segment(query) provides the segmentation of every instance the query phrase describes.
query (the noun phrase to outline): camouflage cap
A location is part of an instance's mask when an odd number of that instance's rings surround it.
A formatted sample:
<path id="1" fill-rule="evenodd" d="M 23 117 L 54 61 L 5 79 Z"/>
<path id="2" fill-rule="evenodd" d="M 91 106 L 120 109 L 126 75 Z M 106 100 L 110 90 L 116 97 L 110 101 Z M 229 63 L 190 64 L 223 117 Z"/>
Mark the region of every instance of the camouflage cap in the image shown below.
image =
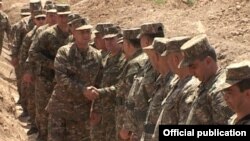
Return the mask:
<path id="1" fill-rule="evenodd" d="M 118 44 L 123 43 L 124 39 L 123 41 L 123 37 L 120 37 L 117 42 Z"/>
<path id="2" fill-rule="evenodd" d="M 45 4 L 44 5 L 44 9 L 46 9 L 46 6 L 50 4 L 54 4 L 52 0 L 46 0 Z"/>
<path id="3" fill-rule="evenodd" d="M 117 36 L 120 34 L 121 34 L 121 30 L 120 27 L 116 26 L 110 26 L 112 27 L 108 27 L 104 29 L 104 35 L 103 39 L 116 37 Z"/>
<path id="4" fill-rule="evenodd" d="M 71 24 L 75 27 L 77 28 L 74 30 L 79 30 L 77 31 L 81 30 L 92 29 L 93 27 L 87 23 L 86 19 L 81 18 L 79 19 L 73 20 Z"/>
<path id="5" fill-rule="evenodd" d="M 181 46 L 181 51 L 182 51 L 184 55 L 184 59 L 180 62 L 179 66 L 180 68 L 187 67 L 193 63 L 193 61 L 194 61 L 205 54 L 210 51 L 214 51 L 215 52 L 214 48 L 211 47 L 209 43 L 206 35 L 205 34 L 201 34 L 194 37 L 190 40 L 185 43 Z"/>
<path id="6" fill-rule="evenodd" d="M 56 5 L 54 4 L 48 4 L 46 5 L 45 6 L 46 12 L 49 13 L 57 13 Z"/>
<path id="7" fill-rule="evenodd" d="M 142 35 L 146 35 L 157 34 L 161 33 L 164 34 L 164 27 L 162 23 L 145 23 L 143 24 L 142 24 L 140 28 L 141 28 L 141 32 L 138 37 L 139 39 L 141 36 Z"/>
<path id="8" fill-rule="evenodd" d="M 75 13 L 72 13 L 68 15 L 68 23 L 66 24 L 71 24 L 74 20 L 81 19 L 81 16 L 80 15 Z"/>
<path id="9" fill-rule="evenodd" d="M 95 28 L 94 33 L 99 33 L 104 34 L 104 29 L 110 27 L 112 27 L 114 25 L 110 23 L 98 23 Z"/>
<path id="10" fill-rule="evenodd" d="M 121 32 L 123 32 L 123 38 L 126 39 L 131 40 L 138 39 L 138 35 L 140 34 L 140 28 L 131 28 L 129 29 L 125 29 Z"/>
<path id="11" fill-rule="evenodd" d="M 45 15 L 46 12 L 43 10 L 35 10 L 34 13 L 34 17 L 37 18 L 42 17 L 46 17 L 46 13 Z"/>
<path id="12" fill-rule="evenodd" d="M 21 15 L 24 16 L 28 16 L 32 13 L 30 13 L 30 8 L 28 6 L 24 6 L 26 7 L 21 8 Z"/>
<path id="13" fill-rule="evenodd" d="M 192 38 L 189 36 L 181 36 L 179 37 L 175 37 L 168 39 L 166 43 L 166 47 L 165 51 L 161 54 L 161 56 L 165 56 L 170 53 L 173 52 L 180 52 L 181 50 L 181 46 L 186 42 Z"/>
<path id="14" fill-rule="evenodd" d="M 57 14 L 60 15 L 67 15 L 71 13 L 70 9 L 70 5 L 68 4 L 56 4 Z"/>
<path id="15" fill-rule="evenodd" d="M 154 38 L 152 45 L 148 46 L 149 47 L 144 47 L 143 50 L 153 50 L 159 53 L 160 54 L 161 54 L 166 50 L 166 46 L 167 40 L 166 38 L 159 37 L 155 37 L 157 38 Z"/>
<path id="16" fill-rule="evenodd" d="M 241 62 L 232 64 L 227 67 L 226 75 L 226 79 L 224 79 L 224 80 L 221 86 L 220 85 L 220 90 L 223 90 L 228 88 L 235 84 L 236 84 L 245 79 L 246 79 L 250 78 L 250 62 L 248 61 L 243 61 Z"/>
<path id="17" fill-rule="evenodd" d="M 42 9 L 42 5 L 40 0 L 30 0 L 30 11 L 32 12 L 36 10 L 41 10 Z"/>

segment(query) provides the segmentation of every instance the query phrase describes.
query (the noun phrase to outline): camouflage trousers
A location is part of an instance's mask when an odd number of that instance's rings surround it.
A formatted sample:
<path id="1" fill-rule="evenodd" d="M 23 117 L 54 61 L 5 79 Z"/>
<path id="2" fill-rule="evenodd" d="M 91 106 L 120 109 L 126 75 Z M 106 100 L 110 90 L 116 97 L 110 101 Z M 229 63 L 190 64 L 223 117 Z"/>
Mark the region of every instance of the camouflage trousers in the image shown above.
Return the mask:
<path id="1" fill-rule="evenodd" d="M 90 141 L 89 131 L 86 127 L 86 121 L 78 120 L 67 120 L 63 118 L 55 116 L 52 114 L 49 115 L 48 128 L 48 141 Z"/>
<path id="2" fill-rule="evenodd" d="M 38 77 L 40 76 L 36 77 L 35 95 L 36 103 L 36 124 L 38 129 L 39 137 L 40 138 L 44 140 L 46 140 L 48 135 L 48 114 L 46 110 L 45 109 L 47 105 L 53 91 L 54 83 L 50 81 L 44 78 L 45 77 Z"/>
<path id="3" fill-rule="evenodd" d="M 106 111 L 101 113 L 96 113 L 101 115 L 98 116 L 101 116 L 101 122 L 96 125 L 92 127 L 91 128 L 90 133 L 91 141 L 116 141 L 116 137 L 115 116 L 115 112 L 112 108 L 108 110 L 110 111 Z"/>
<path id="4" fill-rule="evenodd" d="M 121 139 L 119 134 L 121 130 L 123 127 L 125 114 L 126 112 L 125 106 L 121 105 L 118 106 L 117 105 L 115 110 L 116 116 L 116 139 L 119 141 L 125 141 Z"/>
<path id="5" fill-rule="evenodd" d="M 19 96 L 20 101 L 21 99 L 21 80 L 20 76 L 19 67 L 17 67 L 19 66 L 15 67 L 15 72 L 17 83 L 17 89 Z"/>
<path id="6" fill-rule="evenodd" d="M 31 122 L 31 126 L 35 127 L 36 126 L 35 121 L 36 111 L 35 96 L 35 87 L 34 83 L 28 84 L 22 83 L 22 89 L 24 94 L 25 94 L 27 101 L 27 110 L 30 117 Z"/>

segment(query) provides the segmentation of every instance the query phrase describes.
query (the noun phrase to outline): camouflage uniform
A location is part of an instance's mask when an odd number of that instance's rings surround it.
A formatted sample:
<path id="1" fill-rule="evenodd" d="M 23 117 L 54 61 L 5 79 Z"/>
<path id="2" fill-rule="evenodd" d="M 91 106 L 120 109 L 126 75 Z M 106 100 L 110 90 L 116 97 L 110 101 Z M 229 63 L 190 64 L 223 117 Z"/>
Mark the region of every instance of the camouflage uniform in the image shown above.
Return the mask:
<path id="1" fill-rule="evenodd" d="M 10 38 L 10 32 L 11 28 L 7 14 L 0 10 L 0 55 L 1 55 L 3 43 L 4 36 L 4 32 L 5 32 L 9 40 Z"/>
<path id="2" fill-rule="evenodd" d="M 65 42 L 69 35 L 68 31 L 66 33 L 61 30 L 58 25 L 55 25 L 48 28 L 40 33 L 37 40 L 34 40 L 34 41 L 31 46 L 29 52 L 29 59 L 30 59 L 40 65 L 36 66 L 36 72 L 37 73 L 35 85 L 35 89 L 36 111 L 36 118 L 37 126 L 39 130 L 39 137 L 44 139 L 47 138 L 48 113 L 45 110 L 46 105 L 47 105 L 53 91 L 54 85 L 55 85 L 54 76 L 54 72 L 55 74 L 53 67 L 54 59 L 56 55 L 58 49 L 62 46 L 66 44 Z M 65 11 L 69 13 L 71 12 L 66 10 L 70 9 L 68 5 L 57 5 L 57 11 L 60 12 L 65 9 Z"/>
<path id="3" fill-rule="evenodd" d="M 246 60 L 243 61 L 231 64 L 228 67 L 227 65 L 226 77 L 220 86 L 220 90 L 222 91 L 226 90 L 224 93 L 224 98 L 227 102 L 228 99 L 228 103 L 236 103 L 231 105 L 233 108 L 234 106 L 232 105 L 237 105 L 237 109 L 238 109 L 234 115 L 229 119 L 229 123 L 227 124 L 234 125 L 250 125 L 250 114 L 249 112 L 244 110 L 247 104 L 248 106 L 249 102 L 248 100 L 242 101 L 242 99 L 246 99 L 245 92 L 250 88 L 243 85 L 250 79 L 250 73 L 249 75 L 250 69 L 250 62 Z M 235 86 L 239 88 L 239 92 L 238 92 L 232 93 L 234 92 L 229 89 L 233 86 Z M 242 113 L 240 114 L 245 116 L 242 117 L 238 117 L 238 113 Z M 244 89 L 240 89 L 243 88 L 240 86 L 242 86 L 246 87 Z M 227 92 L 227 88 L 228 90 L 230 92 Z M 235 108 L 231 109 L 234 110 L 234 109 Z M 241 98 L 238 97 L 240 96 Z M 238 104 L 241 103 L 240 105 Z"/>
<path id="4" fill-rule="evenodd" d="M 82 51 L 74 44 L 69 44 L 59 49 L 55 61 L 56 81 L 58 82 L 55 87 L 51 98 L 47 107 L 47 111 L 48 111 L 50 115 L 49 120 L 49 141 L 84 141 L 90 140 L 89 135 L 89 127 L 87 127 L 87 124 L 89 117 L 91 102 L 86 99 L 83 95 L 84 89 L 88 86 L 97 86 L 96 82 L 98 78 L 98 73 L 101 67 L 101 57 L 99 51 L 89 46 L 88 50 Z"/>
<path id="5" fill-rule="evenodd" d="M 120 132 L 124 123 L 124 118 L 126 113 L 126 109 L 125 102 L 127 98 L 129 90 L 131 89 L 133 82 L 134 78 L 141 70 L 142 72 L 142 68 L 145 64 L 148 58 L 147 57 L 145 53 L 142 53 L 141 49 L 137 49 L 137 51 L 127 60 L 128 62 L 123 71 L 121 75 L 121 80 L 120 80 L 117 88 L 116 101 L 116 110 L 115 108 L 116 116 L 116 128 L 117 134 Z M 140 31 L 139 29 L 129 29 L 123 31 L 124 40 L 127 40 L 136 39 Z M 118 138 L 120 137 L 117 135 L 117 139 Z"/>
<path id="6" fill-rule="evenodd" d="M 232 114 L 232 112 L 228 107 L 225 102 L 222 94 L 218 89 L 221 82 L 225 77 L 223 70 L 219 69 L 220 70 L 217 70 L 216 74 L 212 75 L 206 82 L 201 82 L 197 94 L 191 107 L 191 110 L 188 116 L 188 118 L 186 124 L 227 124 L 228 119 L 229 119 Z M 214 50 L 209 44 L 207 39 L 205 35 L 200 35 L 193 38 L 184 44 L 181 48 L 183 52 L 184 56 L 184 58 L 180 64 L 180 67 L 185 67 L 189 65 L 193 61 L 197 58 L 202 55 L 207 51 L 210 50 Z"/>
<path id="7" fill-rule="evenodd" d="M 115 87 L 119 80 L 119 77 L 121 74 L 125 65 L 126 65 L 126 60 L 124 55 L 121 51 L 119 52 L 114 56 L 106 51 L 101 50 L 101 53 L 103 69 L 102 80 L 98 92 L 100 96 L 100 98 L 95 100 L 93 107 L 93 113 L 96 113 L 96 115 L 101 117 L 101 121 L 96 125 L 94 125 L 91 129 L 91 140 L 94 141 L 107 141 L 116 140 L 115 119 L 115 94 L 117 94 L 113 91 L 109 91 L 110 88 Z M 109 33 L 104 33 L 104 28 L 107 28 L 106 24 L 98 24 L 96 30 L 97 28 L 102 35 L 107 34 Z"/>

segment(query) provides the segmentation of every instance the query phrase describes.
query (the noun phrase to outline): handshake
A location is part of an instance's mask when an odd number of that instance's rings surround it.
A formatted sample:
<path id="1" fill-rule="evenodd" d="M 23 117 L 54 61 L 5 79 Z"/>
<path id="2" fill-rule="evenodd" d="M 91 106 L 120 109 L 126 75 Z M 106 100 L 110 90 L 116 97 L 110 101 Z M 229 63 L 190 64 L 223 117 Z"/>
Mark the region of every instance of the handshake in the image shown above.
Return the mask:
<path id="1" fill-rule="evenodd" d="M 93 86 L 88 86 L 90 87 L 87 87 L 83 94 L 88 100 L 92 101 L 98 98 L 99 96 L 98 89 L 97 88 Z"/>

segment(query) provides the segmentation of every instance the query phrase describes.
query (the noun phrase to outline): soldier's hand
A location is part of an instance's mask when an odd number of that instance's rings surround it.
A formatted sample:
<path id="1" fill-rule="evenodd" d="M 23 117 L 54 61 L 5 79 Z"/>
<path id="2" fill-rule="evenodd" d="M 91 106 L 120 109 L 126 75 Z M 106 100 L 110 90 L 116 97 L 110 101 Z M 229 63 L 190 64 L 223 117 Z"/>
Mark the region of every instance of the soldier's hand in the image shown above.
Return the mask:
<path id="1" fill-rule="evenodd" d="M 97 99 L 99 95 L 100 94 L 96 91 L 97 89 L 95 87 L 91 86 L 89 88 L 88 86 L 84 92 L 84 95 L 87 99 L 92 101 L 93 100 Z"/>
<path id="2" fill-rule="evenodd" d="M 122 128 L 119 133 L 120 137 L 122 140 L 126 140 L 130 139 L 131 133 L 131 132 L 123 128 Z"/>
<path id="3" fill-rule="evenodd" d="M 11 60 L 11 64 L 14 65 L 12 66 L 16 68 L 18 64 L 18 58 L 17 57 L 13 57 Z"/>
<path id="4" fill-rule="evenodd" d="M 95 126 L 100 123 L 101 119 L 101 116 L 97 113 L 94 111 L 93 110 L 90 114 L 90 124 L 91 126 Z"/>
<path id="5" fill-rule="evenodd" d="M 28 83 L 29 84 L 33 82 L 33 78 L 32 74 L 28 73 L 26 73 L 24 74 L 22 79 L 24 83 Z"/>

